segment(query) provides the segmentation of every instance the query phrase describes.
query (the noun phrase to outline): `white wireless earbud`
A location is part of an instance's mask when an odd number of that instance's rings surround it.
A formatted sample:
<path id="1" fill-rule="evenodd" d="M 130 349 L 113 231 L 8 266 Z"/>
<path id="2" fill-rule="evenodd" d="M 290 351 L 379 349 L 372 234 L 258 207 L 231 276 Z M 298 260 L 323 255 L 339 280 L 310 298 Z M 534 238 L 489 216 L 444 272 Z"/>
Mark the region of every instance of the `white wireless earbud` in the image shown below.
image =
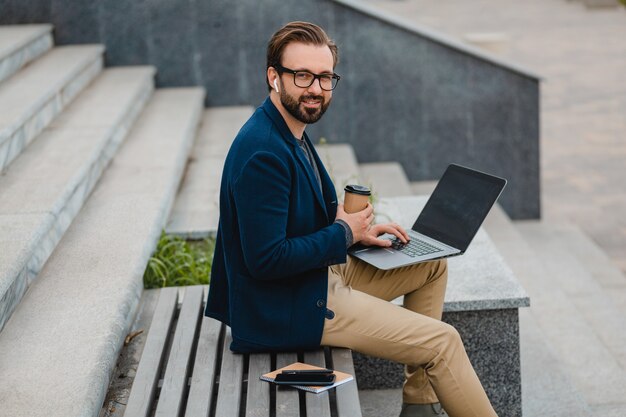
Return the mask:
<path id="1" fill-rule="evenodd" d="M 279 93 L 279 89 L 277 84 L 277 80 L 275 78 L 274 83 L 275 90 L 278 94 Z"/>

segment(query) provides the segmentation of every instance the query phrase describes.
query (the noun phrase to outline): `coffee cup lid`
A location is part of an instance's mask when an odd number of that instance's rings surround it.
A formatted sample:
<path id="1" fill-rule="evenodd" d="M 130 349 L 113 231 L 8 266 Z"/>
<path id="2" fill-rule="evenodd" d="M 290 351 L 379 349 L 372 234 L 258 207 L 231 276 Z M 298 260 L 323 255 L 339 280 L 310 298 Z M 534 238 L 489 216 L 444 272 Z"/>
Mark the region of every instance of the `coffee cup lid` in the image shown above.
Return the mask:
<path id="1" fill-rule="evenodd" d="M 371 195 L 371 192 L 369 188 L 365 186 L 359 185 L 347 185 L 344 190 L 344 191 L 353 193 L 361 195 L 367 195 L 367 196 Z"/>

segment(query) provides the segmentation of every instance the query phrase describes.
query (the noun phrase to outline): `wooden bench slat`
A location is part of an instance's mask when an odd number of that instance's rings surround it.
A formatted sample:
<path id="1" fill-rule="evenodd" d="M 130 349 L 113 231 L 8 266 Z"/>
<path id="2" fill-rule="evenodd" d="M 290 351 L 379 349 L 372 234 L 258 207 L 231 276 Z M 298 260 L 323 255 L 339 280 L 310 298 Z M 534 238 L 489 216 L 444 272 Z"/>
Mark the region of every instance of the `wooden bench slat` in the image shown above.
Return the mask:
<path id="1" fill-rule="evenodd" d="M 336 389 L 337 407 L 338 417 L 362 417 L 359 400 L 356 380 L 340 385 Z M 353 363 L 351 350 L 343 348 L 331 348 L 334 369 L 355 376 L 355 372 Z"/>
<path id="2" fill-rule="evenodd" d="M 324 392 L 319 394 L 309 393 L 307 392 L 305 397 L 306 403 L 306 408 L 307 416 L 324 417 L 331 417 L 329 395 L 329 391 Z M 305 363 L 322 367 L 327 367 L 324 352 L 322 349 L 305 353 L 304 358 Z"/>
<path id="3" fill-rule="evenodd" d="M 250 354 L 249 357 L 248 383 L 246 405 L 246 417 L 270 417 L 270 390 L 272 387 L 270 383 L 260 380 L 260 376 L 271 371 L 271 355 L 266 353 Z"/>
<path id="4" fill-rule="evenodd" d="M 176 416 L 180 414 L 188 379 L 191 360 L 192 349 L 202 308 L 203 286 L 186 287 L 181 310 L 179 316 L 167 364 L 156 412 L 154 417 L 167 417 Z"/>
<path id="5" fill-rule="evenodd" d="M 191 384 L 185 415 L 185 417 L 207 417 L 212 406 L 215 378 L 216 362 L 220 348 L 219 341 L 222 323 L 209 317 L 203 317 L 192 375 Z"/>
<path id="6" fill-rule="evenodd" d="M 232 340 L 230 327 L 226 327 L 223 350 L 217 402 L 216 407 L 216 416 L 225 417 L 239 417 L 242 390 L 243 370 L 243 364 L 244 356 L 231 352 L 229 347 Z"/>
<path id="7" fill-rule="evenodd" d="M 218 321 L 202 315 L 204 295 L 202 286 L 186 288 L 182 293 L 176 288 L 165 288 L 158 290 L 158 300 L 147 300 L 142 315 L 154 312 L 130 395 L 124 413 L 125 417 L 147 417 L 156 408 L 155 417 L 162 417 L 181 414 L 181 408 L 186 400 L 185 417 L 208 417 L 213 409 L 213 415 L 221 417 L 270 417 L 299 417 L 301 411 L 309 416 L 322 417 L 362 417 L 356 381 L 341 385 L 334 390 L 319 394 L 305 393 L 292 388 L 275 386 L 259 379 L 260 375 L 272 370 L 272 353 L 248 354 L 247 391 L 245 410 L 241 410 L 244 376 L 245 356 L 230 352 L 231 329 Z M 351 350 L 336 348 L 331 350 L 333 365 L 336 370 L 355 375 Z M 326 363 L 324 349 L 304 353 L 304 362 L 318 366 L 330 367 L 330 363 Z M 299 360 L 296 352 L 276 354 L 276 368 L 283 367 Z M 183 299 L 176 329 L 173 337 L 168 362 L 165 354 L 177 310 L 179 297 Z M 167 368 L 158 400 L 154 400 L 158 381 L 164 362 Z M 193 351 L 194 341 L 197 336 L 197 350 Z M 194 365 L 189 364 L 195 353 Z M 275 392 L 275 404 L 270 400 Z M 187 393 L 187 381 L 191 384 Z"/>
<path id="8" fill-rule="evenodd" d="M 299 417 L 300 413 L 299 402 L 299 395 L 297 389 L 289 387 L 277 386 L 276 389 L 276 417 Z M 278 369 L 298 361 L 297 353 L 279 353 L 276 357 L 276 368 Z"/>
<path id="9" fill-rule="evenodd" d="M 125 416 L 132 417 L 146 417 L 151 409 L 155 393 L 167 339 L 177 306 L 178 294 L 176 288 L 165 288 L 160 291 L 157 305 L 140 361 L 126 408 Z"/>
<path id="10" fill-rule="evenodd" d="M 129 391 L 125 385 L 115 385 L 116 378 L 124 379 L 124 375 L 127 375 L 129 370 L 136 369 L 141 360 L 141 356 L 144 348 L 148 332 L 153 319 L 160 292 L 157 288 L 143 291 L 136 316 L 129 332 L 129 335 L 135 332 L 142 332 L 129 339 L 128 345 L 133 344 L 133 350 L 129 350 L 126 342 L 122 350 L 125 354 L 121 354 L 109 387 L 109 391 L 103 407 L 100 413 L 100 417 L 123 417 L 128 401 L 128 397 Z M 124 355 L 125 359 L 121 359 Z"/>

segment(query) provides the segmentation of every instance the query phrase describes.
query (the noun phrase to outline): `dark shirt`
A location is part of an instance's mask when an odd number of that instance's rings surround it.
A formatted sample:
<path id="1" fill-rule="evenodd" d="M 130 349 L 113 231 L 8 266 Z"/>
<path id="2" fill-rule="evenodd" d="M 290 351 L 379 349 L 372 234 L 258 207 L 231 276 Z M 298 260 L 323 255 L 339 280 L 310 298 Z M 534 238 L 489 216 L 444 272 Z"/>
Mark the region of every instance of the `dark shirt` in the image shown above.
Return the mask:
<path id="1" fill-rule="evenodd" d="M 318 168 L 307 143 L 305 140 L 296 138 L 297 141 L 300 147 L 305 154 L 315 173 L 318 184 L 321 190 L 322 186 Z M 350 247 L 353 243 L 353 235 L 351 230 L 348 224 L 344 220 L 338 219 L 334 222 L 338 223 L 345 229 L 346 247 Z"/>

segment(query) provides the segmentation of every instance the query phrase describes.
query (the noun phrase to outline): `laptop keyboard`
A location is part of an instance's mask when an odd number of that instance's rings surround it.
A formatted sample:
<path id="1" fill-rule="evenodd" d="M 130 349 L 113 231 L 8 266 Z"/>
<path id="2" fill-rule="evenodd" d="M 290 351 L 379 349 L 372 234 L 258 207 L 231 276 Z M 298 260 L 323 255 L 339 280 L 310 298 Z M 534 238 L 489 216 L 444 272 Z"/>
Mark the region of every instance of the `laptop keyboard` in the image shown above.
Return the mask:
<path id="1" fill-rule="evenodd" d="M 392 242 L 392 248 L 397 250 L 412 257 L 422 256 L 425 255 L 442 251 L 442 249 L 421 240 L 413 238 L 407 244 L 403 244 L 401 240 L 397 238 L 395 238 L 391 240 Z"/>

